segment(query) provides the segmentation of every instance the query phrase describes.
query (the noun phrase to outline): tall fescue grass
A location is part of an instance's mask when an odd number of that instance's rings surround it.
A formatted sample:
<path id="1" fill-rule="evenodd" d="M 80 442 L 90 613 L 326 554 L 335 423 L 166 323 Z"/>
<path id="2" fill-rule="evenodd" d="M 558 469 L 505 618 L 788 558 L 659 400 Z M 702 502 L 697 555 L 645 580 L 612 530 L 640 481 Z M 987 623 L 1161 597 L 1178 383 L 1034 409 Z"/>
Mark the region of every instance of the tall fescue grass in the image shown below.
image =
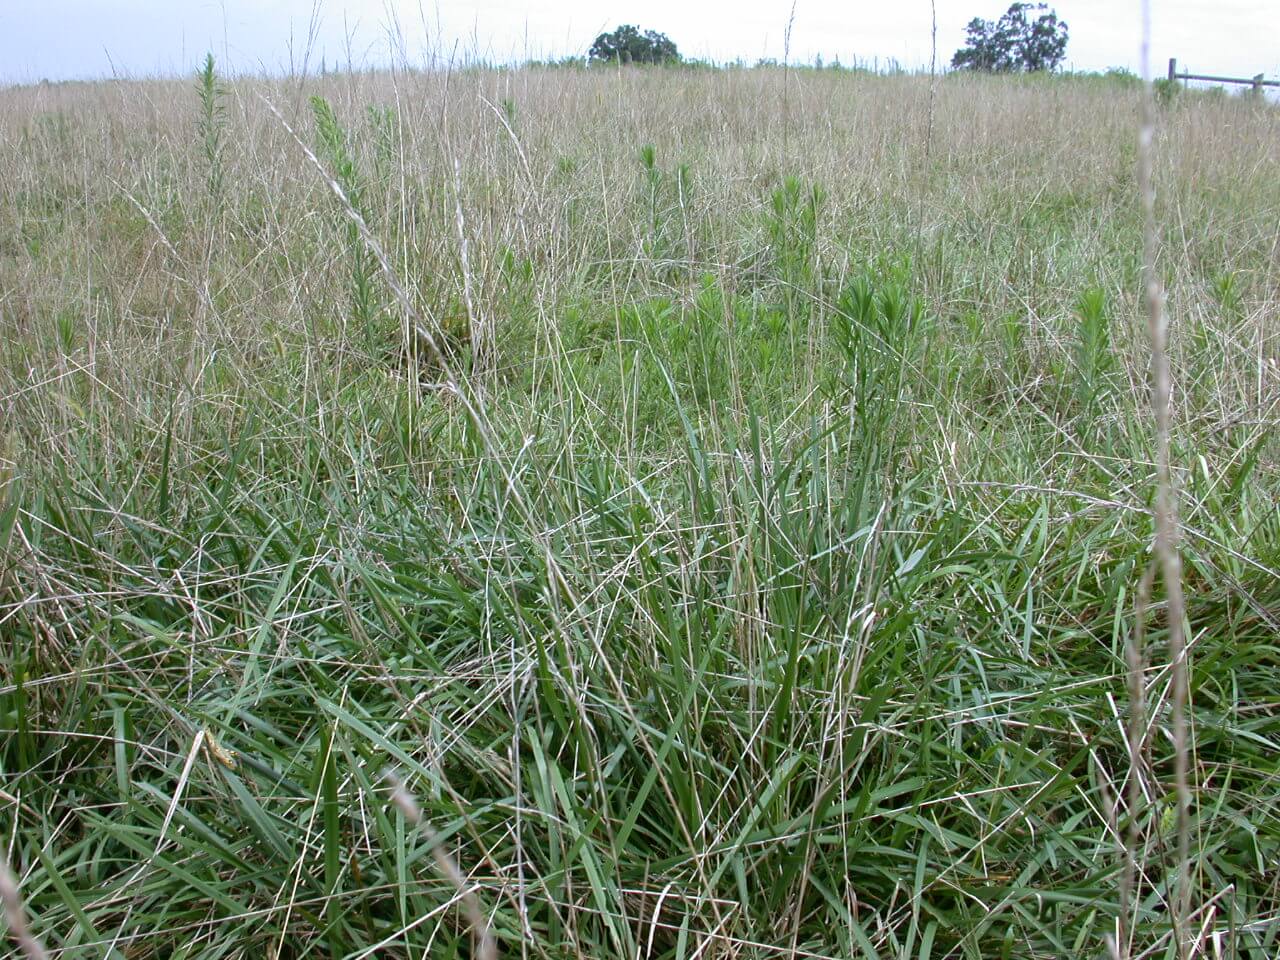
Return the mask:
<path id="1" fill-rule="evenodd" d="M 1134 176 L 1139 89 L 1071 80 L 889 77 L 834 72 L 522 69 L 226 81 L 210 58 L 198 79 L 0 90 L 0 730 L 0 827 L 30 929 L 53 957 L 481 956 L 577 957 L 874 957 L 1275 956 L 1280 949 L 1278 797 L 1280 389 L 1280 113 L 1264 104 L 1182 96 L 1162 109 L 1154 175 L 1174 389 L 1169 458 L 1176 473 L 1186 591 L 1191 869 L 1179 876 L 1167 608 L 1150 581 L 1155 472 L 1142 275 L 1143 212 Z M 1180 889 L 1191 906 L 1176 928 L 1171 908 Z"/>

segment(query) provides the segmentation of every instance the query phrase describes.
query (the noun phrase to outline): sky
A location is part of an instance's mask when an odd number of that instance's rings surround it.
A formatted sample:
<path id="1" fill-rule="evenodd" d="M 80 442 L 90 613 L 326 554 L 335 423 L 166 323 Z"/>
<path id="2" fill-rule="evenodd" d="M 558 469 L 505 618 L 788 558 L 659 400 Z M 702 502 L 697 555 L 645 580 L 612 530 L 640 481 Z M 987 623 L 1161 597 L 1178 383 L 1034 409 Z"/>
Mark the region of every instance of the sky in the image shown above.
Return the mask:
<path id="1" fill-rule="evenodd" d="M 0 0 L 0 84 L 87 78 L 186 74 L 210 50 L 226 72 L 279 72 L 348 64 L 374 66 L 406 58 L 412 63 L 427 63 L 431 54 L 503 62 L 583 53 L 597 34 L 625 22 L 668 33 L 685 56 L 753 62 L 764 56 L 793 62 L 832 61 L 927 68 L 930 62 L 931 0 L 794 0 L 722 0 L 550 0 L 14 0 Z M 1245 77 L 1261 72 L 1280 79 L 1280 0 L 1153 0 L 1152 72 L 1163 76 L 1170 56 L 1193 72 Z M 1139 70 L 1140 0 L 1058 0 L 1050 4 L 1070 28 L 1066 67 L 1095 71 L 1116 66 Z M 963 41 L 965 25 L 976 16 L 997 19 L 1010 0 L 936 0 L 938 64 L 945 65 Z"/>

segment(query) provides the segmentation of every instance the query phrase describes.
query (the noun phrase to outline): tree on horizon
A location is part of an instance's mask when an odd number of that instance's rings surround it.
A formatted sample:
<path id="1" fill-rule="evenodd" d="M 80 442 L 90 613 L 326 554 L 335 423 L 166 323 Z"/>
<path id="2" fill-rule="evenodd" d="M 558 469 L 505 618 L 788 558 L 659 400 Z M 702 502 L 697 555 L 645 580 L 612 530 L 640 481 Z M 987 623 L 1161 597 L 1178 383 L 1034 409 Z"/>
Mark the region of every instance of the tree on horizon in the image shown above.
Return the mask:
<path id="1" fill-rule="evenodd" d="M 610 32 L 600 34 L 590 47 L 588 58 L 591 62 L 656 63 L 678 62 L 681 58 L 675 43 L 665 34 L 651 30 L 641 31 L 637 26 L 625 24 Z"/>
<path id="2" fill-rule="evenodd" d="M 1062 64 L 1068 39 L 1068 25 L 1043 3 L 1014 2 L 996 22 L 975 18 L 966 27 L 967 45 L 956 52 L 952 61 L 952 68 L 998 73 L 1052 71 Z M 1046 11 L 1033 21 L 1029 14 L 1034 11 Z"/>

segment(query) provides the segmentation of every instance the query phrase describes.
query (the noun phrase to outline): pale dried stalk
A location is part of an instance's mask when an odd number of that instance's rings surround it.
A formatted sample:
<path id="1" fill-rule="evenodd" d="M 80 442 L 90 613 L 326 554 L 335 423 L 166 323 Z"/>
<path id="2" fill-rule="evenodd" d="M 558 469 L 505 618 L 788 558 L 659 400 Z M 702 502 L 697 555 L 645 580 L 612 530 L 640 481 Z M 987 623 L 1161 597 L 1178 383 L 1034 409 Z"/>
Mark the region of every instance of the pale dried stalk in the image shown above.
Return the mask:
<path id="1" fill-rule="evenodd" d="M 1180 959 L 1187 956 L 1187 928 L 1190 899 L 1190 829 L 1191 795 L 1189 779 L 1188 677 L 1183 629 L 1185 606 L 1179 545 L 1179 525 L 1174 478 L 1170 461 L 1171 403 L 1172 382 L 1168 352 L 1168 327 L 1164 307 L 1164 292 L 1155 266 L 1158 248 L 1153 167 L 1156 108 L 1149 64 L 1151 24 L 1150 0 L 1143 0 L 1142 72 L 1146 83 L 1138 153 L 1138 178 L 1144 217 L 1143 281 L 1151 350 L 1152 403 L 1155 419 L 1157 477 L 1154 552 L 1165 588 L 1169 654 L 1171 666 L 1170 721 L 1174 749 L 1177 816 L 1176 890 L 1169 883 L 1176 954 Z"/>
<path id="2" fill-rule="evenodd" d="M 462 274 L 464 302 L 472 340 L 476 367 L 482 371 L 487 369 L 492 358 L 494 333 L 491 326 L 478 314 L 473 293 L 469 247 L 462 203 L 462 181 L 460 163 L 455 155 L 453 160 L 455 224 Z"/>
<path id="3" fill-rule="evenodd" d="M 9 928 L 9 935 L 17 945 L 20 954 L 28 960 L 49 960 L 49 955 L 40 942 L 31 931 L 28 924 L 17 881 L 4 857 L 0 855 L 0 900 L 3 904 L 4 915 Z"/>
<path id="4" fill-rule="evenodd" d="M 466 878 L 457 864 L 444 849 L 437 834 L 423 819 L 421 809 L 402 781 L 394 773 L 387 773 L 387 779 L 393 786 L 392 801 L 408 821 L 420 829 L 431 845 L 433 856 L 440 871 L 459 892 L 463 909 L 472 928 L 476 946 L 476 957 L 480 960 L 497 960 L 497 948 L 488 922 L 473 891 L 469 886 Z"/>
<path id="5" fill-rule="evenodd" d="M 1121 876 L 1117 942 L 1112 945 L 1113 956 L 1125 960 L 1130 957 L 1133 945 L 1130 915 L 1137 870 L 1137 852 L 1141 827 L 1139 811 L 1144 799 L 1142 779 L 1146 770 L 1144 745 L 1147 720 L 1145 681 L 1145 644 L 1146 620 L 1154 578 L 1154 568 L 1148 568 L 1140 583 L 1135 604 L 1135 623 L 1126 647 L 1127 683 L 1129 714 L 1126 732 L 1129 766 L 1126 797 L 1128 824 L 1124 837 L 1124 859 Z"/>

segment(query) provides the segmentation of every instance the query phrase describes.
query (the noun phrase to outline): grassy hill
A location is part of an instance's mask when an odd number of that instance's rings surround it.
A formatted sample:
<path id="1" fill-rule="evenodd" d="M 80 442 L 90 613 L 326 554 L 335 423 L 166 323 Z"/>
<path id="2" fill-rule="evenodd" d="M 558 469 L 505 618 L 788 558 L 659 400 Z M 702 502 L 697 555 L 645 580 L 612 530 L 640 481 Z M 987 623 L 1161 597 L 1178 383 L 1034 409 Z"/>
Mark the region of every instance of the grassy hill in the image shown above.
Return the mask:
<path id="1" fill-rule="evenodd" d="M 1161 108 L 1156 175 L 1160 275 L 1167 286 L 1190 688 L 1191 871 L 1179 875 L 1165 591 L 1152 559 L 1155 445 L 1142 282 L 1142 211 L 1135 177 L 1140 88 L 1086 78 L 881 77 L 842 71 L 539 69 L 262 80 L 144 81 L 0 89 L 0 834 L 33 930 L 53 957 L 484 957 L 480 925 L 504 956 L 547 958 L 1040 958 L 1108 955 L 1191 955 L 1269 958 L 1280 952 L 1280 651 L 1280 109 L 1186 93 Z M 1180 883 L 1192 914 L 1174 924 Z"/>

